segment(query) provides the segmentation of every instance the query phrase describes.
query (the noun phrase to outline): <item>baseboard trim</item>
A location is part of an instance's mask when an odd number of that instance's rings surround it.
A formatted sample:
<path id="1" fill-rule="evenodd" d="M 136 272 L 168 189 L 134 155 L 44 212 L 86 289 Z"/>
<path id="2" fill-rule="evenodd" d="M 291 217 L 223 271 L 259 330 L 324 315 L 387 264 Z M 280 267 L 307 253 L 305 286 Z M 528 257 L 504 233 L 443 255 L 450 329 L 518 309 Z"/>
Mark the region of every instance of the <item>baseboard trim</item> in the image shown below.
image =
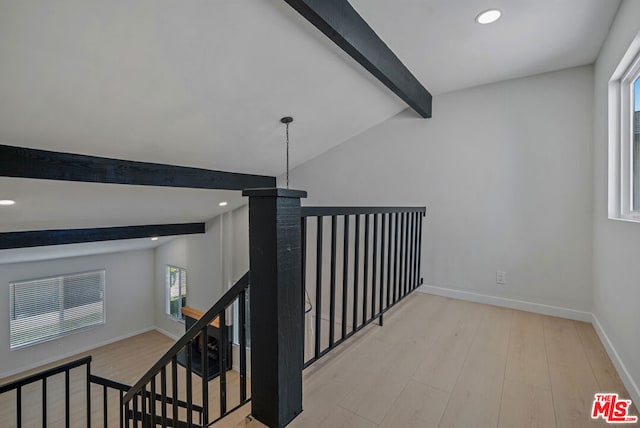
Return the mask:
<path id="1" fill-rule="evenodd" d="M 447 288 L 424 285 L 416 290 L 426 294 L 435 295 L 514 309 L 591 323 L 599 337 L 609 357 L 614 365 L 629 394 L 631 399 L 636 405 L 640 404 L 640 388 L 630 374 L 627 368 L 595 314 L 588 312 L 561 307 L 518 300 Z"/>
<path id="2" fill-rule="evenodd" d="M 46 359 L 36 363 L 18 369 L 0 373 L 0 379 L 2 379 L 19 374 L 23 372 L 35 369 L 61 360 L 66 359 L 85 352 L 123 340 L 128 339 L 128 338 L 152 331 L 156 329 L 155 327 L 149 327 L 147 328 L 130 333 L 113 338 L 88 346 L 74 349 L 73 352 L 68 353 L 56 356 L 56 357 Z"/>
<path id="3" fill-rule="evenodd" d="M 181 336 L 175 335 L 157 326 L 153 328 L 153 329 L 167 337 L 177 341 Z"/>
<path id="4" fill-rule="evenodd" d="M 636 404 L 636 408 L 640 403 L 640 389 L 638 385 L 631 376 L 627 368 L 595 314 L 592 314 L 592 324 L 594 328 L 605 348 L 627 390 L 631 396 L 631 400 Z"/>
<path id="5" fill-rule="evenodd" d="M 433 286 L 423 285 L 417 289 L 418 292 L 469 301 L 531 312 L 591 323 L 592 321 L 592 313 L 568 308 L 531 302 L 520 300 L 482 294 L 473 292 Z"/>

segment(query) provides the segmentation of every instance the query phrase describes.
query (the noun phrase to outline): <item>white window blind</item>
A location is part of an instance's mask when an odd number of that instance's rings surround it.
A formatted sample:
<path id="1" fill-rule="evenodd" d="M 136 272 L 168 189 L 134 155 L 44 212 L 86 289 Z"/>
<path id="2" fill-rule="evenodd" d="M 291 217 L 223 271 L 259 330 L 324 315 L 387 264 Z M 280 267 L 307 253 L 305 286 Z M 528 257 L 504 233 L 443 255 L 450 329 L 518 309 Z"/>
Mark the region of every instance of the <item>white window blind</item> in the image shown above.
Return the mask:
<path id="1" fill-rule="evenodd" d="M 50 340 L 63 336 L 80 329 L 105 323 L 105 306 L 104 301 L 105 279 L 105 270 L 80 273 L 10 283 L 10 348 L 15 349 Z"/>

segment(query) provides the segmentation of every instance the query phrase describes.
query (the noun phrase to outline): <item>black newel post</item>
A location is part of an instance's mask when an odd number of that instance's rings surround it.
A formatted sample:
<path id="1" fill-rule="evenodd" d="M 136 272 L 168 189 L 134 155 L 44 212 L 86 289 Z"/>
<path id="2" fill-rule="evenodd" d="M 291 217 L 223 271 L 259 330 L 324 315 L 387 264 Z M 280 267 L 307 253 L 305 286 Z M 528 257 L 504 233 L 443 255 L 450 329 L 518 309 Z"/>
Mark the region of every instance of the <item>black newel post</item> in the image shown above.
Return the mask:
<path id="1" fill-rule="evenodd" d="M 303 332 L 303 295 L 301 276 L 301 220 L 300 199 L 306 197 L 306 192 L 286 189 L 254 189 L 244 191 L 243 195 L 249 197 L 249 224 L 251 303 L 250 310 L 251 324 L 251 378 L 252 416 L 271 428 L 284 427 L 302 411 Z"/>

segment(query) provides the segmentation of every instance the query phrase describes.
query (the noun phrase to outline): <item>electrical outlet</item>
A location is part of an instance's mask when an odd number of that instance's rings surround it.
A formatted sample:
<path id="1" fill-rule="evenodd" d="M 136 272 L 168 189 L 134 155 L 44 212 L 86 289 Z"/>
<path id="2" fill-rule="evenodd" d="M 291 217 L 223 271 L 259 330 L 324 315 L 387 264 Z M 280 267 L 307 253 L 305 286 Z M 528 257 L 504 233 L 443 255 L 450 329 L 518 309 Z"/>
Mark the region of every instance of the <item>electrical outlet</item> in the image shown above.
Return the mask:
<path id="1" fill-rule="evenodd" d="M 506 272 L 502 271 L 496 271 L 496 283 L 499 284 L 503 285 L 506 284 Z"/>

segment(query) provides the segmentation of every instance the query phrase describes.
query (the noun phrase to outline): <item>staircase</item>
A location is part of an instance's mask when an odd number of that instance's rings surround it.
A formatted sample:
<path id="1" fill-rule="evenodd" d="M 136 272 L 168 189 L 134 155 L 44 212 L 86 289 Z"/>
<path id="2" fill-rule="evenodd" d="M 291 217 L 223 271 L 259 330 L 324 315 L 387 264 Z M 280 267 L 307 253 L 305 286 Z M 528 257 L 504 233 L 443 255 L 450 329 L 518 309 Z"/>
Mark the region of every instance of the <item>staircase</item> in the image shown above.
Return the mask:
<path id="1" fill-rule="evenodd" d="M 0 395 L 13 392 L 16 397 L 16 427 L 22 428 L 22 389 L 37 382 L 42 384 L 42 426 L 47 427 L 47 379 L 61 374 L 65 375 L 65 426 L 70 427 L 70 371 L 85 368 L 86 427 L 166 427 L 195 428 L 284 427 L 302 410 L 302 371 L 377 319 L 381 326 L 384 314 L 421 285 L 422 218 L 425 213 L 424 207 L 299 207 L 299 192 L 279 189 L 250 191 L 250 242 L 253 304 L 248 314 L 250 277 L 248 272 L 229 289 L 214 306 L 192 324 L 178 341 L 132 386 L 91 374 L 91 357 L 80 359 L 0 387 Z M 102 418 L 92 421 L 92 386 L 102 388 Z M 213 327 L 215 331 L 215 358 L 211 358 L 209 345 Z M 247 346 L 249 318 L 253 335 L 251 352 Z M 250 387 L 247 360 L 250 351 L 253 370 Z M 118 399 L 117 416 L 109 413 L 111 399 L 113 411 L 114 396 Z M 209 364 L 217 364 L 217 375 L 199 375 L 211 373 Z M 232 355 L 238 366 L 232 365 L 228 358 Z M 322 262 L 326 252 L 330 263 Z M 237 340 L 237 346 L 232 344 L 231 335 Z M 297 198 L 297 205 L 286 200 Z M 312 295 L 305 297 L 307 287 Z"/>
<path id="2" fill-rule="evenodd" d="M 208 427 L 244 405 L 250 400 L 247 393 L 247 330 L 246 297 L 249 286 L 249 273 L 247 272 L 235 285 L 228 290 L 216 304 L 191 326 L 183 336 L 142 377 L 121 399 L 127 427 L 130 423 L 136 428 L 141 421 L 143 427 L 151 426 L 194 427 Z M 219 374 L 214 380 L 208 376 L 194 376 L 193 359 L 194 348 L 205 348 L 200 361 L 201 373 L 209 373 L 210 360 L 206 344 L 209 337 L 210 323 L 217 319 L 220 327 L 217 362 Z M 232 384 L 227 376 L 229 366 L 227 360 L 228 330 L 225 326 L 235 326 L 229 314 L 237 308 L 239 369 L 237 377 Z M 178 358 L 181 354 L 186 356 L 185 367 L 179 366 Z"/>

